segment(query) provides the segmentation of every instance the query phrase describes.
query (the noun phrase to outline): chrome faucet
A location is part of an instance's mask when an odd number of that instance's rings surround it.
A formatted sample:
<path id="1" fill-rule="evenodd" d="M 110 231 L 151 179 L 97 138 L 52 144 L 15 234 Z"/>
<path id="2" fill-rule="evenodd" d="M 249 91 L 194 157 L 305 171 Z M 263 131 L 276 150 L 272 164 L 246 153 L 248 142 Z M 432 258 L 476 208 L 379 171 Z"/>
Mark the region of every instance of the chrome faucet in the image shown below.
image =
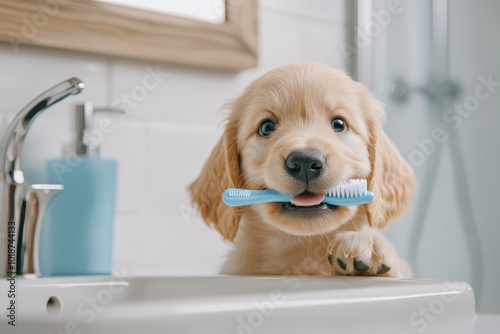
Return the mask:
<path id="1" fill-rule="evenodd" d="M 20 275 L 34 274 L 39 275 L 38 241 L 45 207 L 51 196 L 64 188 L 62 185 L 40 184 L 26 184 L 20 158 L 25 136 L 35 118 L 44 110 L 65 98 L 80 93 L 86 85 L 77 78 L 70 78 L 49 89 L 34 99 L 15 116 L 4 134 L 0 147 L 0 278 L 9 276 L 13 274 Z"/>

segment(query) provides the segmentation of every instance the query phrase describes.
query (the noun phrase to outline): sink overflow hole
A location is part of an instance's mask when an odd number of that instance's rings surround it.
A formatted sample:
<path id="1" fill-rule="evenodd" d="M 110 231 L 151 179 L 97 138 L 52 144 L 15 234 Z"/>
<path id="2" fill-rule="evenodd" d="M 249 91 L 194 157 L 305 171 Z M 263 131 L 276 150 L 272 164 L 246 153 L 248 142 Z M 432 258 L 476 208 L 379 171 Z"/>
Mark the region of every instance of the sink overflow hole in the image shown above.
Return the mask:
<path id="1" fill-rule="evenodd" d="M 62 303 L 60 299 L 56 296 L 51 296 L 47 301 L 46 308 L 47 314 L 50 315 L 57 315 L 61 313 L 62 309 Z"/>

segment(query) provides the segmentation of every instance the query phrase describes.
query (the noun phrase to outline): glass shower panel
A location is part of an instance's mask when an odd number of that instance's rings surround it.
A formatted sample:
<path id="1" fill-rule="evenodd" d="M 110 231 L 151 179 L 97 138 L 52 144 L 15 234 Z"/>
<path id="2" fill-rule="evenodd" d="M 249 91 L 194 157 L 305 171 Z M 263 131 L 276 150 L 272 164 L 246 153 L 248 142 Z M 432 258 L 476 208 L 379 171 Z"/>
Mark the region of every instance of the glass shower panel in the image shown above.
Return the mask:
<path id="1" fill-rule="evenodd" d="M 389 227 L 386 233 L 395 244 L 402 256 L 411 262 L 416 277 L 469 281 L 474 288 L 479 312 L 500 313 L 500 290 L 496 285 L 500 280 L 500 220 L 496 211 L 500 179 L 499 167 L 500 161 L 500 62 L 500 21 L 497 16 L 500 11 L 500 2 L 493 0 L 474 1 L 466 0 L 428 0 L 410 1 L 372 0 L 373 14 L 367 20 L 358 23 L 358 29 L 370 36 L 370 43 L 364 48 L 359 48 L 359 56 L 371 62 L 368 84 L 386 104 L 387 118 L 385 129 L 414 169 L 417 178 L 418 188 L 410 211 Z"/>

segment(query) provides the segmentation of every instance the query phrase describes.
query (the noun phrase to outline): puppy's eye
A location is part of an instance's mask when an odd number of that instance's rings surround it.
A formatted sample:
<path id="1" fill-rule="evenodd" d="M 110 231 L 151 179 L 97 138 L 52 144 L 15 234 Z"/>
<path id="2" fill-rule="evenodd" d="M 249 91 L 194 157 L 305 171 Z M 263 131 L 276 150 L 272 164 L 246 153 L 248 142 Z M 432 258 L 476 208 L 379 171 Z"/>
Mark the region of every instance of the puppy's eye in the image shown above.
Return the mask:
<path id="1" fill-rule="evenodd" d="M 347 125 L 344 120 L 343 120 L 340 118 L 336 118 L 331 121 L 331 125 L 334 131 L 337 132 L 344 132 L 348 129 Z"/>
<path id="2" fill-rule="evenodd" d="M 267 119 L 269 120 L 264 120 L 261 124 L 259 128 L 259 135 L 264 136 L 269 136 L 273 131 L 274 133 L 275 129 L 276 125 L 275 125 L 274 121 Z"/>

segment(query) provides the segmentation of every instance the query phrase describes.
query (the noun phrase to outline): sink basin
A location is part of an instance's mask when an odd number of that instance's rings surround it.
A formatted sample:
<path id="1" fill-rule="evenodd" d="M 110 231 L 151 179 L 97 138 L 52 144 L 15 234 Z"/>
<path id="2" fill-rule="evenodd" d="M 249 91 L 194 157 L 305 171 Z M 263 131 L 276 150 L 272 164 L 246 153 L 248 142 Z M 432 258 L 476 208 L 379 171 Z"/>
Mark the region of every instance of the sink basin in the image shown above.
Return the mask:
<path id="1" fill-rule="evenodd" d="M 9 320 L 7 307 L 12 299 L 8 298 L 9 282 L 3 278 L 0 282 L 1 320 L 0 333 L 51 333 L 55 334 L 102 333 L 202 333 L 206 334 L 253 333 L 395 333 L 399 334 L 420 333 L 472 333 L 476 317 L 473 291 L 467 283 L 410 279 L 403 280 L 372 277 L 249 277 L 227 276 L 205 277 L 127 277 L 96 276 L 92 277 L 68 277 L 28 279 L 19 277 L 16 282 L 15 327 L 8 324 Z"/>

